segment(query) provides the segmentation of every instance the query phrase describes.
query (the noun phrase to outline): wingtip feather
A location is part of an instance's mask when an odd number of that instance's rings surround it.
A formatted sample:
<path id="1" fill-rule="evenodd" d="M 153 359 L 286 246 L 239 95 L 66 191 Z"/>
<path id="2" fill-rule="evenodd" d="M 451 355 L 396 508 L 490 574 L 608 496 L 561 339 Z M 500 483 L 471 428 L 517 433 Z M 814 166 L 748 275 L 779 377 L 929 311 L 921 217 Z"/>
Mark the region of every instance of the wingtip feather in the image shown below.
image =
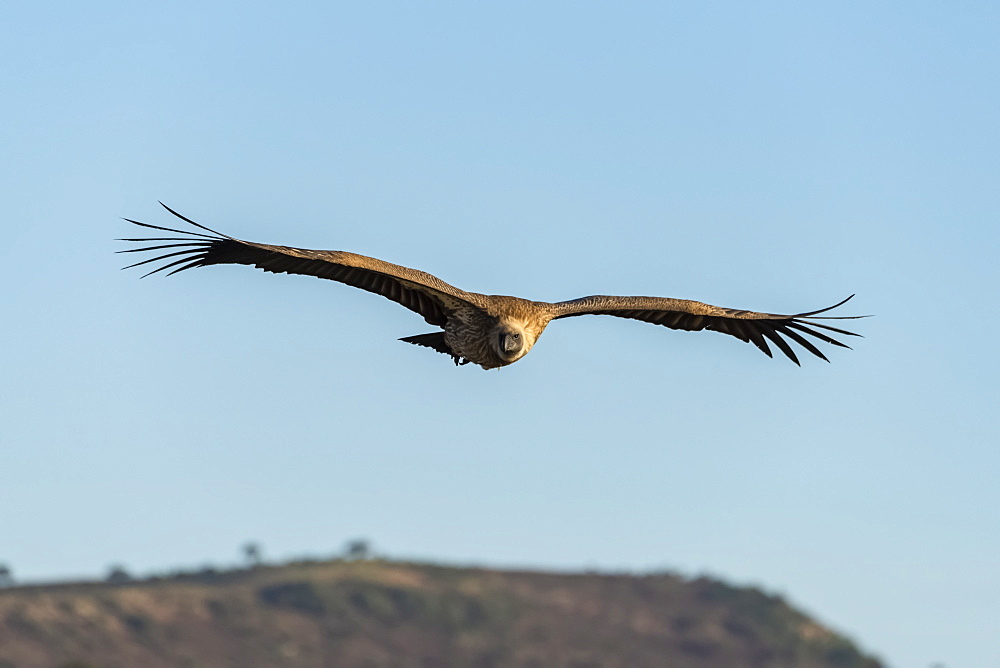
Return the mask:
<path id="1" fill-rule="evenodd" d="M 196 222 L 172 209 L 161 201 L 157 202 L 170 213 L 186 222 L 199 228 L 225 238 L 231 239 L 233 238 L 223 234 Z"/>

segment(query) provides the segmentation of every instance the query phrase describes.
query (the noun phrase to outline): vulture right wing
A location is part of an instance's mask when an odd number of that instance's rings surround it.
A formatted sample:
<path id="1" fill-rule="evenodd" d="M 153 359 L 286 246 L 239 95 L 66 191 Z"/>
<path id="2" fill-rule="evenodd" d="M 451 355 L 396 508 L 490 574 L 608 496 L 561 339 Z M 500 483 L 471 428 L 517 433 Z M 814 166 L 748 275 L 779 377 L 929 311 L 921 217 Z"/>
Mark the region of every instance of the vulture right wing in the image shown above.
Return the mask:
<path id="1" fill-rule="evenodd" d="M 270 272 L 309 275 L 336 281 L 383 296 L 421 315 L 430 324 L 444 327 L 449 313 L 458 308 L 474 305 L 469 294 L 442 281 L 433 275 L 366 256 L 346 252 L 312 250 L 247 242 L 214 231 L 187 218 L 163 205 L 169 212 L 194 226 L 212 234 L 161 227 L 129 219 L 125 221 L 144 227 L 185 235 L 181 237 L 137 238 L 119 239 L 123 241 L 147 243 L 163 241 L 176 242 L 142 247 L 118 252 L 171 251 L 131 265 L 127 268 L 176 257 L 181 258 L 154 269 L 143 277 L 174 267 L 170 274 L 192 268 L 217 264 L 241 264 L 254 266 Z"/>

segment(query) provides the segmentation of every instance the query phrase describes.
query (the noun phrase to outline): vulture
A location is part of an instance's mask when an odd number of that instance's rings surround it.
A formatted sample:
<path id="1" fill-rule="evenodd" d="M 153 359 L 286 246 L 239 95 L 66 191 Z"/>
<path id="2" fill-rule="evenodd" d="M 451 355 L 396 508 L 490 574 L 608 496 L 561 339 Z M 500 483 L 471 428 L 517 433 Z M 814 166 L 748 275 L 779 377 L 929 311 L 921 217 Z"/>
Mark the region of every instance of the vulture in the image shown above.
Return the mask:
<path id="1" fill-rule="evenodd" d="M 119 251 L 123 253 L 165 251 L 123 269 L 170 260 L 142 277 L 174 268 L 168 275 L 192 268 L 218 264 L 247 264 L 271 272 L 309 275 L 343 283 L 387 298 L 422 316 L 427 323 L 440 329 L 399 339 L 450 356 L 457 366 L 472 362 L 487 370 L 508 366 L 528 354 L 551 320 L 586 315 L 606 315 L 642 321 L 679 330 L 720 332 L 753 344 L 770 358 L 772 344 L 796 365 L 800 364 L 791 341 L 813 355 L 830 362 L 816 343 L 850 348 L 834 336 L 860 336 L 855 333 L 816 321 L 854 319 L 867 316 L 820 316 L 846 303 L 853 295 L 832 306 L 807 312 L 783 315 L 720 307 L 690 300 L 642 296 L 591 296 L 555 303 L 533 301 L 511 296 L 482 294 L 461 290 L 430 274 L 366 256 L 343 251 L 313 250 L 251 242 L 224 235 L 187 218 L 161 203 L 170 213 L 201 231 L 181 230 L 125 219 L 128 223 L 181 236 L 118 239 L 150 245 Z"/>

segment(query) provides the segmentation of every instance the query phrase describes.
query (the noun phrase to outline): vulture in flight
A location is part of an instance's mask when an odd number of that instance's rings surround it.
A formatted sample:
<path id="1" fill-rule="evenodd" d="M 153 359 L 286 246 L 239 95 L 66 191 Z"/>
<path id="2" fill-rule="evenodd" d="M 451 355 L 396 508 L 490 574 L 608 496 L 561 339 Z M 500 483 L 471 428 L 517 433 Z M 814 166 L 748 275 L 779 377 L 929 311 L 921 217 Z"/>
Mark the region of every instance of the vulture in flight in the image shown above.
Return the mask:
<path id="1" fill-rule="evenodd" d="M 828 362 L 817 342 L 846 348 L 850 347 L 833 337 L 859 335 L 816 320 L 851 319 L 865 316 L 819 316 L 847 302 L 851 297 L 827 308 L 789 315 L 773 314 L 719 307 L 684 299 L 637 296 L 590 296 L 556 303 L 538 302 L 511 296 L 481 294 L 463 291 L 425 272 L 345 251 L 313 250 L 248 242 L 219 233 L 187 218 L 163 205 L 171 214 L 202 231 L 180 230 L 124 219 L 136 225 L 183 236 L 119 239 L 137 243 L 166 242 L 118 252 L 167 251 L 124 268 L 165 260 L 171 260 L 143 276 L 175 267 L 170 274 L 192 268 L 218 264 L 245 264 L 276 273 L 304 274 L 337 281 L 387 298 L 421 315 L 427 323 L 441 329 L 400 339 L 408 343 L 423 346 L 452 357 L 456 365 L 474 363 L 487 370 L 509 365 L 526 356 L 551 320 L 584 315 L 607 315 L 638 320 L 679 330 L 720 332 L 751 343 L 771 358 L 771 343 L 794 363 L 800 364 L 790 342 Z"/>

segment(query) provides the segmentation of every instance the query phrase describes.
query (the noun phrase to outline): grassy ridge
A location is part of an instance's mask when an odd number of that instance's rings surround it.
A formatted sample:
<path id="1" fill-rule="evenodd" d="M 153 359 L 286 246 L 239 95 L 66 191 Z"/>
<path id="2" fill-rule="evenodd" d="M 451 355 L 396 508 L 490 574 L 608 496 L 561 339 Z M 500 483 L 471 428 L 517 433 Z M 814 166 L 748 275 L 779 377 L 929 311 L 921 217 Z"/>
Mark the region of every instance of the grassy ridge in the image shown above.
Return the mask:
<path id="1" fill-rule="evenodd" d="M 78 668 L 271 667 L 400 668 L 522 666 L 584 668 L 777 666 L 877 668 L 880 664 L 844 638 L 792 608 L 779 597 L 705 578 L 691 580 L 672 575 L 564 574 L 447 567 L 399 562 L 336 560 L 220 572 L 212 571 L 117 584 L 81 583 L 0 590 L 0 668 Z"/>

